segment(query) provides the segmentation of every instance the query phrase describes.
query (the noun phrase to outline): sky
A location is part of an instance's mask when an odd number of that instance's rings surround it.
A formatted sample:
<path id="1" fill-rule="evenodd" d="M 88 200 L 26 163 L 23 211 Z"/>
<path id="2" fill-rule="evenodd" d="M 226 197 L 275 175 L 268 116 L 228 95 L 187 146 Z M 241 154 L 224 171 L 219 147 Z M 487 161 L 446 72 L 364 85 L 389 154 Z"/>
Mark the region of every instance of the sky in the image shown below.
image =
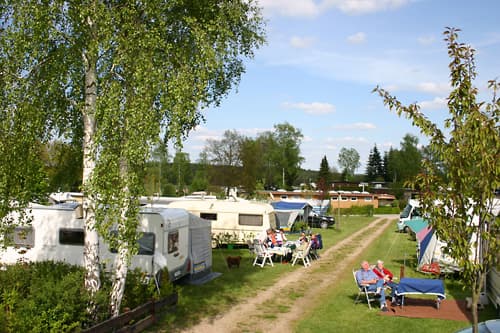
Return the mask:
<path id="1" fill-rule="evenodd" d="M 472 46 L 476 51 L 477 77 L 475 81 L 480 100 L 491 101 L 492 95 L 487 88 L 487 81 L 500 77 L 500 1 L 494 0 L 258 0 L 263 9 L 266 26 L 267 43 L 256 51 L 254 58 L 245 61 L 246 69 L 237 88 L 224 99 L 219 107 L 203 110 L 206 121 L 193 130 L 184 144 L 183 151 L 188 153 L 191 161 L 195 163 L 208 138 L 220 141 L 225 130 L 234 130 L 243 135 L 253 137 L 264 131 L 272 131 L 274 125 L 287 122 L 302 132 L 303 138 L 300 146 L 304 169 L 319 170 L 322 158 L 326 156 L 330 167 L 338 168 L 338 154 L 342 148 L 354 148 L 359 153 L 361 165 L 355 172 L 364 174 L 370 150 L 376 145 L 381 154 L 391 148 L 398 149 L 404 136 L 410 134 L 417 136 L 422 146 L 428 141 L 409 120 L 396 114 L 383 105 L 382 99 L 371 91 L 377 86 L 383 87 L 405 104 L 417 102 L 426 116 L 441 127 L 447 116 L 446 99 L 449 93 L 449 60 L 443 33 L 446 27 L 460 28 L 459 40 Z"/>

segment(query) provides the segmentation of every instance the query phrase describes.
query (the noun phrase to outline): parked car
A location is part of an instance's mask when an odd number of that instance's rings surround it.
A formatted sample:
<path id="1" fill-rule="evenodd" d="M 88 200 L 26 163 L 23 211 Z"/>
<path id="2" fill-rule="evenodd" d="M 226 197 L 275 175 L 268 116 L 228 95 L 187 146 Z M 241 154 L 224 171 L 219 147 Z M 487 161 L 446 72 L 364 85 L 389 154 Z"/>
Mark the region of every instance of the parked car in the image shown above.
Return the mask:
<path id="1" fill-rule="evenodd" d="M 308 216 L 308 225 L 313 228 L 321 228 L 325 229 L 335 224 L 335 218 L 331 216 L 323 215 L 318 215 L 314 214 Z"/>

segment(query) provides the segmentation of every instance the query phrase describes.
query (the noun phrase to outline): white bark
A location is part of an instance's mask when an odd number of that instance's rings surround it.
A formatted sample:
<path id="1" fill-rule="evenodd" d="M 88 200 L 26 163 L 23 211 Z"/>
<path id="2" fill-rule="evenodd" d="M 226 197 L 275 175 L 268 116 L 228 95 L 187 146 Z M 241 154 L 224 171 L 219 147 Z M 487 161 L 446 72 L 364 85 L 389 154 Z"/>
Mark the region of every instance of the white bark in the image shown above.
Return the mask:
<path id="1" fill-rule="evenodd" d="M 126 243 L 122 243 L 118 252 L 117 256 L 115 260 L 115 276 L 114 276 L 110 300 L 111 312 L 113 317 L 120 315 L 120 309 L 123 296 L 125 289 L 125 284 L 128 271 L 128 261 L 127 259 L 129 250 Z"/>
<path id="2" fill-rule="evenodd" d="M 85 288 L 93 295 L 100 289 L 99 262 L 99 240 L 97 231 L 95 228 L 95 196 L 91 193 L 87 193 L 87 187 L 96 163 L 92 151 L 94 144 L 95 127 L 96 127 L 95 115 L 97 95 L 97 79 L 95 62 L 84 55 L 85 69 L 85 104 L 83 114 L 84 130 L 83 153 L 83 174 L 82 183 L 84 191 L 84 201 L 83 203 L 85 223 L 85 243 L 83 261 L 84 267 L 86 271 L 85 278 Z"/>
<path id="3" fill-rule="evenodd" d="M 121 239 L 118 246 L 118 253 L 115 259 L 115 269 L 114 276 L 110 298 L 111 313 L 113 317 L 118 316 L 120 313 L 121 304 L 125 289 L 125 284 L 127 276 L 130 253 L 130 241 Z M 122 224 L 118 226 L 118 231 L 119 235 L 125 233 L 127 226 L 127 214 L 129 207 L 129 201 L 128 196 L 129 192 L 129 188 L 126 184 L 122 191 L 127 194 L 124 196 L 121 214 L 121 218 Z M 127 162 L 123 160 L 121 162 L 120 171 L 125 180 L 126 179 L 127 169 Z"/>

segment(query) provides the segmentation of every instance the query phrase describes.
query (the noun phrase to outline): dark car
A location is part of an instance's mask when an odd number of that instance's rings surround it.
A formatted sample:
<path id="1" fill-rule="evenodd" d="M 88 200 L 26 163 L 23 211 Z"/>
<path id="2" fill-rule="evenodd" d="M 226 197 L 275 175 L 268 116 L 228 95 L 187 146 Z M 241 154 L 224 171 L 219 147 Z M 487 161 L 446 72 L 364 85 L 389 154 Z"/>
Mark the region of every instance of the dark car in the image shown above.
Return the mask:
<path id="1" fill-rule="evenodd" d="M 308 225 L 313 228 L 321 228 L 325 229 L 335 224 L 335 218 L 331 216 L 321 215 L 309 215 L 308 220 Z"/>

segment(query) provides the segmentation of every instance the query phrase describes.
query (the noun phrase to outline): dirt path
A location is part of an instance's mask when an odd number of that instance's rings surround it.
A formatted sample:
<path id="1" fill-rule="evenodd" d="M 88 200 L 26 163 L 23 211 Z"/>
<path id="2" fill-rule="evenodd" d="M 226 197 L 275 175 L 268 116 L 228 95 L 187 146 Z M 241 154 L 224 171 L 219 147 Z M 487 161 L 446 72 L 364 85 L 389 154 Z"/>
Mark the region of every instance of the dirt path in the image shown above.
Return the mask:
<path id="1" fill-rule="evenodd" d="M 182 332 L 189 333 L 229 333 L 252 332 L 267 332 L 272 327 L 280 327 L 279 332 L 292 332 L 296 320 L 307 316 L 307 311 L 313 310 L 317 303 L 315 298 L 319 296 L 334 285 L 337 277 L 347 269 L 351 269 L 353 260 L 358 256 L 393 222 L 396 217 L 391 215 L 377 218 L 370 224 L 321 253 L 321 258 L 313 262 L 311 267 L 302 267 L 289 274 L 273 286 L 259 291 L 255 295 L 234 307 L 229 311 L 214 318 L 209 318 Z M 286 305 L 276 300 L 276 295 L 285 295 L 293 293 L 294 299 L 286 298 Z M 297 281 L 308 281 L 307 286 L 297 283 Z M 272 315 L 279 312 L 279 315 Z"/>

